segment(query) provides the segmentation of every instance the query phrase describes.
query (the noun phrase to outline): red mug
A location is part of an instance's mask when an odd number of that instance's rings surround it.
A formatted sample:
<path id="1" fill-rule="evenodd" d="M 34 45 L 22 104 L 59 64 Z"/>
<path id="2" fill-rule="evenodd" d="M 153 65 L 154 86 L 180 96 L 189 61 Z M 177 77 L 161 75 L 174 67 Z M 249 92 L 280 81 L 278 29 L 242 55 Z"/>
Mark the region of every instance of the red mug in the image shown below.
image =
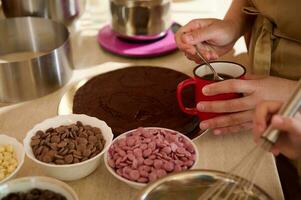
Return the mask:
<path id="1" fill-rule="evenodd" d="M 219 116 L 225 114 L 223 113 L 200 112 L 195 108 L 188 108 L 184 106 L 182 98 L 182 92 L 184 88 L 190 85 L 195 85 L 195 99 L 196 103 L 203 101 L 229 100 L 230 99 L 238 98 L 243 95 L 239 93 L 232 93 L 220 94 L 212 96 L 207 96 L 202 93 L 202 88 L 207 85 L 216 82 L 215 80 L 205 79 L 204 76 L 208 76 L 213 73 L 206 64 L 202 64 L 197 66 L 194 70 L 194 78 L 187 79 L 178 84 L 177 91 L 177 97 L 179 106 L 181 110 L 185 113 L 192 115 L 198 115 L 200 120 L 205 120 Z M 243 79 L 246 72 L 246 69 L 241 65 L 237 63 L 225 61 L 215 61 L 210 63 L 215 70 L 219 75 L 229 76 L 235 79 Z"/>

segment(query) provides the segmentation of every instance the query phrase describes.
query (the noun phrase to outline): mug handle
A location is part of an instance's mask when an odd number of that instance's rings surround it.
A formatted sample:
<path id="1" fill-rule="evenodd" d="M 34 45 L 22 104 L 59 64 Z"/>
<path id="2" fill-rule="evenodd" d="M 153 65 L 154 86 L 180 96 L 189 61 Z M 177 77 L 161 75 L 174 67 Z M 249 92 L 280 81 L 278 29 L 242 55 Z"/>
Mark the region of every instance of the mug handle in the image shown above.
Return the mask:
<path id="1" fill-rule="evenodd" d="M 183 89 L 189 85 L 194 85 L 196 84 L 196 80 L 192 78 L 190 79 L 185 80 L 178 84 L 177 89 L 177 94 L 178 104 L 180 108 L 182 111 L 182 112 L 192 115 L 197 115 L 197 113 L 198 113 L 196 108 L 186 108 L 183 103 L 182 98 L 182 93 Z"/>

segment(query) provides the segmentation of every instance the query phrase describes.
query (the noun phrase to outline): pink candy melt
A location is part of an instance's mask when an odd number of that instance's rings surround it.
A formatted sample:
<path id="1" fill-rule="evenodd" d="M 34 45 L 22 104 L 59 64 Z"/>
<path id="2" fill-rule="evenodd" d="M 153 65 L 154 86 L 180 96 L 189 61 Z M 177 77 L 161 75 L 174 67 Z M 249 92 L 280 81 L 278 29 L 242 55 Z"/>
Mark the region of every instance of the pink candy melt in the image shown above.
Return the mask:
<path id="1" fill-rule="evenodd" d="M 178 172 L 189 169 L 194 163 L 196 157 L 193 145 L 184 137 L 173 131 L 158 129 L 150 129 L 138 128 L 138 129 L 130 133 L 124 138 L 119 139 L 110 147 L 108 163 L 111 168 L 115 170 L 117 174 L 129 180 L 141 183 L 146 183 L 154 181 L 164 176 L 169 173 Z"/>

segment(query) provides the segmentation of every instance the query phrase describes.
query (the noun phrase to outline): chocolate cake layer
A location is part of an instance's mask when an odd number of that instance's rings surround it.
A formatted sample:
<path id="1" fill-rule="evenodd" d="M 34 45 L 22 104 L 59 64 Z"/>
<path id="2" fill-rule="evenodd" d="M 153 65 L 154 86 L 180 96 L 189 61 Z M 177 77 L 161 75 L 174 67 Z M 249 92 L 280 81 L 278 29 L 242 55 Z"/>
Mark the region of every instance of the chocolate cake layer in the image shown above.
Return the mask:
<path id="1" fill-rule="evenodd" d="M 180 131 L 185 134 L 189 134 L 195 130 L 199 123 L 197 118 L 183 113 L 179 109 L 176 96 L 176 90 L 178 83 L 190 77 L 182 73 L 165 68 L 142 66 L 135 66 L 114 71 L 99 75 L 92 78 L 77 91 L 74 98 L 73 107 L 73 113 L 84 114 L 98 118 L 106 122 L 112 129 L 115 137 L 124 132 L 141 127 L 162 127 Z M 191 107 L 195 106 L 193 88 L 188 88 L 183 93 L 184 100 L 185 105 Z"/>

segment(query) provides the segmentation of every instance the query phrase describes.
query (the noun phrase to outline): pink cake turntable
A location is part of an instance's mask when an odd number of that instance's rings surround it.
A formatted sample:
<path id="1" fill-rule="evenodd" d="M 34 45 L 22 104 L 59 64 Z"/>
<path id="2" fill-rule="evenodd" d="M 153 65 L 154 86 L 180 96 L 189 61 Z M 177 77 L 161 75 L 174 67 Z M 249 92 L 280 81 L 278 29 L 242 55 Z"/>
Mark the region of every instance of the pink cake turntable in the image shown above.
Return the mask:
<path id="1" fill-rule="evenodd" d="M 174 33 L 179 29 L 180 25 L 174 22 L 171 27 L 167 31 L 166 35 L 158 39 L 154 40 L 141 41 L 141 40 L 137 41 L 129 40 L 118 37 L 117 33 L 113 32 L 110 25 L 107 25 L 100 29 L 97 38 L 98 42 L 102 48 L 112 53 L 128 57 L 153 57 L 170 53 L 178 49 L 177 48 L 174 38 Z"/>

